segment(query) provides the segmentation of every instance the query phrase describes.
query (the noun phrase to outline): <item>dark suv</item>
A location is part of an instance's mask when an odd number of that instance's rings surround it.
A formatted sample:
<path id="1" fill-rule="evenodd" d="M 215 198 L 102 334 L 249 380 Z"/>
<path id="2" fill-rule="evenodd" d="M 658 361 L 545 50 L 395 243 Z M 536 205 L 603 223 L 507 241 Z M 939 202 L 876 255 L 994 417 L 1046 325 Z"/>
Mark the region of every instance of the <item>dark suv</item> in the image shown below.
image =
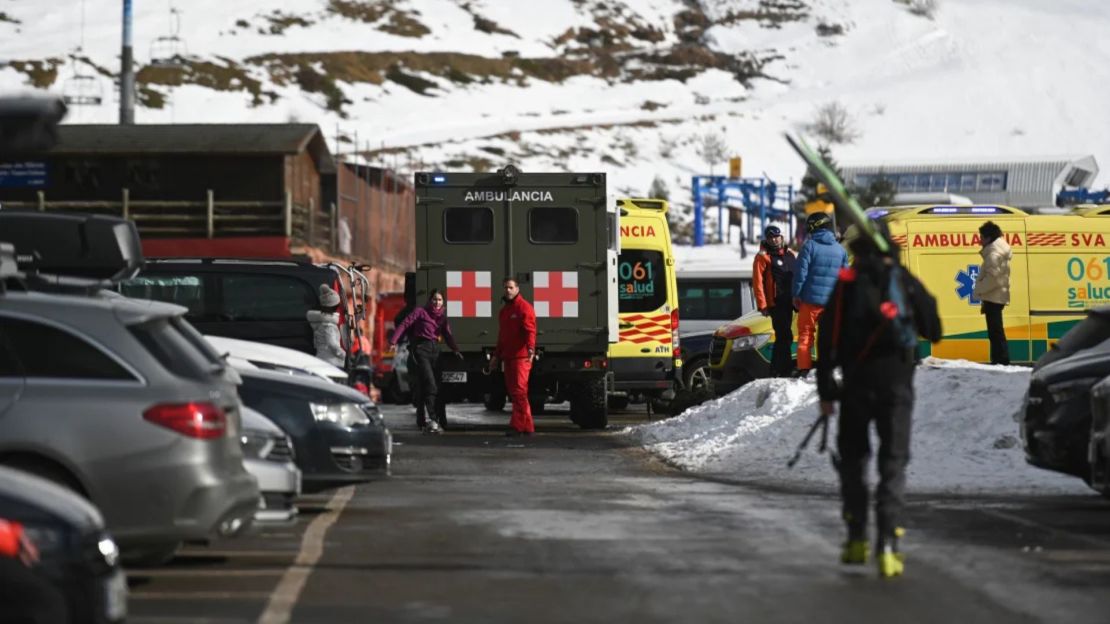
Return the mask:
<path id="1" fill-rule="evenodd" d="M 203 334 L 260 342 L 294 349 L 315 355 L 312 331 L 306 317 L 308 311 L 317 307 L 320 284 L 334 285 L 338 275 L 332 270 L 306 262 L 290 260 L 226 259 L 175 259 L 149 259 L 139 276 L 122 284 L 119 292 L 129 297 L 158 300 L 177 304 L 188 308 L 186 319 Z"/>

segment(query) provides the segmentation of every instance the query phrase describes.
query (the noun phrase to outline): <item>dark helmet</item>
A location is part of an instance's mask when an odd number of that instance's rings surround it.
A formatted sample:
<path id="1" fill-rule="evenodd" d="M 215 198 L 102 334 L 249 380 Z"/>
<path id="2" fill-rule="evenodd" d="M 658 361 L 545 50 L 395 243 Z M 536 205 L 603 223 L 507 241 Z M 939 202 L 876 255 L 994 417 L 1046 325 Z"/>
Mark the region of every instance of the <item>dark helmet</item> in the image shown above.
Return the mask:
<path id="1" fill-rule="evenodd" d="M 765 228 L 764 233 L 764 239 L 768 240 L 772 238 L 782 236 L 782 232 L 780 228 L 774 225 L 770 225 Z"/>
<path id="2" fill-rule="evenodd" d="M 816 212 L 809 215 L 806 220 L 806 227 L 808 232 L 814 232 L 820 229 L 830 227 L 832 223 L 831 217 L 827 214 L 823 212 Z"/>

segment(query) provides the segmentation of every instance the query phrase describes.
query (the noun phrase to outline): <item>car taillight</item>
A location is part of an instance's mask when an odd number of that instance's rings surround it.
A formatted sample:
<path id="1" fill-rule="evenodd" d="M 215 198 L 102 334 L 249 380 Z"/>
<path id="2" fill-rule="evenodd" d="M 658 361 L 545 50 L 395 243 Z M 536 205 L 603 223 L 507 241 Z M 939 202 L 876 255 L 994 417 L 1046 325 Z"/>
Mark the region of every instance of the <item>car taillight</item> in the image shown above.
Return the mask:
<path id="1" fill-rule="evenodd" d="M 679 332 L 679 311 L 675 308 L 671 313 L 672 345 L 672 354 L 674 359 L 681 359 L 681 354 Z"/>
<path id="2" fill-rule="evenodd" d="M 143 414 L 144 419 L 155 424 L 165 427 L 188 437 L 199 439 L 214 439 L 224 436 L 227 430 L 227 419 L 223 410 L 217 406 L 206 402 L 192 402 L 181 404 L 160 404 L 147 409 Z"/>

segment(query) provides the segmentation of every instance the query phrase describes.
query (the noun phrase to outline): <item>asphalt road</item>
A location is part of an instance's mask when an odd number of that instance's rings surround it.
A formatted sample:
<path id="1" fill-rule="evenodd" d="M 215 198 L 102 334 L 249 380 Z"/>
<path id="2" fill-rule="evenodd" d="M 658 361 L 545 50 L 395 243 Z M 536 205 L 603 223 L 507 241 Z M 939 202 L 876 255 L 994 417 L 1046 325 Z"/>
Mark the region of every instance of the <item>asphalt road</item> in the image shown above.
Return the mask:
<path id="1" fill-rule="evenodd" d="M 449 412 L 456 427 L 442 436 L 422 436 L 411 423 L 410 410 L 391 406 L 386 412 L 397 442 L 392 478 L 305 499 L 298 523 L 203 547 L 188 547 L 168 567 L 131 572 L 131 622 L 730 622 L 1110 622 L 1110 503 L 1097 497 L 997 499 L 913 499 L 907 541 L 907 576 L 891 581 L 878 581 L 872 567 L 845 568 L 837 563 L 841 529 L 834 495 L 775 490 L 756 484 L 694 478 L 673 470 L 625 444 L 619 433 L 582 433 L 557 414 L 538 418 L 538 436 L 511 440 L 500 435 L 507 417 L 464 406 Z M 614 417 L 616 428 L 645 420 L 642 410 Z"/>

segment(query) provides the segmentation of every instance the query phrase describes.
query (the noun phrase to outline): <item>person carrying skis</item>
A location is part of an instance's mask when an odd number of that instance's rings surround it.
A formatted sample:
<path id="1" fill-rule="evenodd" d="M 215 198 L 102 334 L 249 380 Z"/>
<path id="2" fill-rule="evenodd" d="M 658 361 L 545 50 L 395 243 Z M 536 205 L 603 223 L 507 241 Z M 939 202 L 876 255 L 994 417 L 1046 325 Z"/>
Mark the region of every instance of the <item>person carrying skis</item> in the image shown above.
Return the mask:
<path id="1" fill-rule="evenodd" d="M 832 230 L 832 220 L 828 213 L 816 212 L 806 218 L 808 236 L 798 257 L 793 279 L 792 294 L 794 304 L 798 311 L 798 333 L 797 365 L 799 376 L 806 376 L 813 365 L 812 350 L 817 323 L 837 281 L 839 269 L 848 266 L 846 251 L 838 242 Z"/>
<path id="2" fill-rule="evenodd" d="M 790 376 L 792 363 L 791 348 L 793 341 L 793 317 L 794 311 L 791 296 L 792 283 L 796 260 L 794 251 L 786 247 L 781 229 L 777 226 L 772 225 L 765 228 L 761 249 L 754 261 L 753 270 L 754 275 L 753 286 L 757 308 L 763 315 L 771 317 L 775 338 L 771 366 L 772 375 L 780 377 Z"/>
<path id="3" fill-rule="evenodd" d="M 536 318 L 533 306 L 519 294 L 519 285 L 514 278 L 506 277 L 503 281 L 505 303 L 499 312 L 499 330 L 497 343 L 489 364 L 489 371 L 495 370 L 499 362 L 504 362 L 504 379 L 506 390 L 512 404 L 512 414 L 506 435 L 511 437 L 534 434 L 534 425 L 528 398 L 528 380 L 535 354 L 536 338 Z"/>
<path id="4" fill-rule="evenodd" d="M 937 343 L 942 333 L 935 300 L 922 284 L 898 263 L 899 252 L 883 222 L 876 222 L 876 235 L 886 240 L 887 251 L 881 252 L 874 239 L 863 233 L 852 242 L 853 265 L 840 271 L 818 334 L 817 385 L 822 419 L 833 415 L 835 401 L 840 403 L 837 438 L 838 457 L 833 457 L 841 481 L 842 515 L 848 530 L 840 560 L 846 564 L 865 564 L 868 558 L 867 521 L 869 495 L 866 477 L 870 454 L 869 429 L 873 420 L 879 437 L 878 469 L 879 481 L 875 494 L 876 522 L 876 557 L 880 578 L 902 575 L 905 561 L 898 541 L 904 536 L 903 521 L 905 471 L 910 455 L 910 435 L 914 396 L 913 382 L 918 336 Z M 838 384 L 832 372 L 839 367 L 843 380 Z"/>
<path id="5" fill-rule="evenodd" d="M 981 301 L 981 313 L 985 316 L 990 347 L 990 361 L 992 365 L 999 364 L 1008 365 L 1010 361 L 1008 346 L 1002 315 L 1004 307 L 1010 303 L 1010 267 L 1012 252 L 999 226 L 990 220 L 979 227 L 982 248 L 980 252 L 983 259 L 974 287 L 973 296 Z"/>
<path id="6" fill-rule="evenodd" d="M 417 410 L 417 425 L 429 433 L 440 433 L 436 412 L 437 383 L 436 374 L 436 365 L 439 355 L 438 341 L 441 336 L 457 357 L 462 358 L 447 319 L 444 296 L 437 290 L 433 288 L 425 306 L 415 309 L 396 326 L 390 341 L 390 348 L 395 348 L 400 338 L 409 333 L 410 351 L 416 367 L 409 373 Z"/>

